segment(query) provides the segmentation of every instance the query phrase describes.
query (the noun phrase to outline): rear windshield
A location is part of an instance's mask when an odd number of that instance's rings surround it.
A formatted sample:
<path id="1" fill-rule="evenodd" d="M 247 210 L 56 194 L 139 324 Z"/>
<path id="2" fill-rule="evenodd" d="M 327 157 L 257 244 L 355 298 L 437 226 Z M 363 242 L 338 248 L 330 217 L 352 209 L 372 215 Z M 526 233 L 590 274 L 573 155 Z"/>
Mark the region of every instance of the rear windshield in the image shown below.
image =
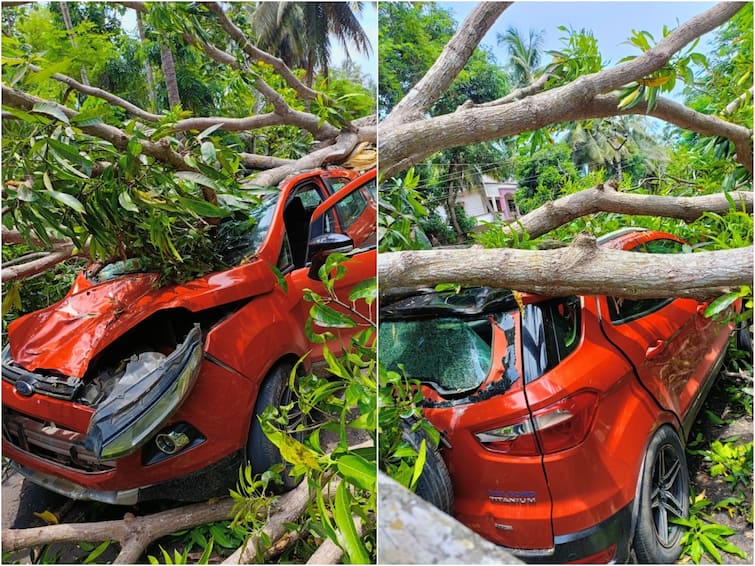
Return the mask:
<path id="1" fill-rule="evenodd" d="M 422 320 L 402 320 L 381 322 L 379 332 L 380 359 L 388 370 L 399 371 L 399 365 L 403 366 L 406 377 L 432 384 L 442 391 L 461 391 L 475 388 L 484 382 L 491 367 L 492 341 L 492 322 L 486 317 L 470 320 L 454 317 L 438 318 Z"/>

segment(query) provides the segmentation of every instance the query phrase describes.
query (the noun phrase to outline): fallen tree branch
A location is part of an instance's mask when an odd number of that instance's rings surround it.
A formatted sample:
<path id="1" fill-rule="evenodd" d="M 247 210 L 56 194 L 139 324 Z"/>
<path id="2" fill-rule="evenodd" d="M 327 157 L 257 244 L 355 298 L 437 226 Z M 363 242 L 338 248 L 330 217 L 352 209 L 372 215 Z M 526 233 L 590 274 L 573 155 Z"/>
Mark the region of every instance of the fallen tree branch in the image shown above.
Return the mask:
<path id="1" fill-rule="evenodd" d="M 546 203 L 509 225 L 510 229 L 522 233 L 522 229 L 533 239 L 576 219 L 593 213 L 606 212 L 633 215 L 657 216 L 681 219 L 689 223 L 695 221 L 707 212 L 726 214 L 731 208 L 725 194 L 720 193 L 691 197 L 681 197 L 631 194 L 617 191 L 611 184 L 606 183 Z M 753 212 L 753 193 L 738 191 L 729 193 L 739 211 L 741 206 L 748 214 Z"/>
<path id="2" fill-rule="evenodd" d="M 512 289 L 550 296 L 589 295 L 603 294 L 634 299 L 646 298 L 689 297 L 703 300 L 728 292 L 737 287 L 753 284 L 753 247 L 686 254 L 665 254 L 660 262 L 657 255 L 599 248 L 593 235 L 580 234 L 568 247 L 550 250 L 485 249 L 454 249 L 394 252 L 378 254 L 378 275 L 381 293 L 397 288 L 432 287 L 439 284 L 452 282 L 464 285 L 478 285 Z"/>
<path id="3" fill-rule="evenodd" d="M 337 564 L 341 559 L 344 553 L 343 549 L 330 539 L 326 539 L 310 557 L 306 564 Z M 357 536 L 362 536 L 363 529 L 362 519 L 355 515 L 353 517 Z"/>
<path id="4" fill-rule="evenodd" d="M 245 546 L 238 549 L 230 556 L 223 561 L 224 564 L 250 564 L 256 562 L 258 546 L 261 541 L 265 536 L 271 541 L 278 541 L 286 532 L 286 524 L 294 521 L 304 512 L 312 496 L 307 481 L 303 481 L 297 488 L 281 497 L 275 506 L 276 512 L 270 518 L 263 529 L 263 532 L 248 540 Z M 336 477 L 327 483 L 323 489 L 324 498 L 329 499 L 341 481 Z"/>

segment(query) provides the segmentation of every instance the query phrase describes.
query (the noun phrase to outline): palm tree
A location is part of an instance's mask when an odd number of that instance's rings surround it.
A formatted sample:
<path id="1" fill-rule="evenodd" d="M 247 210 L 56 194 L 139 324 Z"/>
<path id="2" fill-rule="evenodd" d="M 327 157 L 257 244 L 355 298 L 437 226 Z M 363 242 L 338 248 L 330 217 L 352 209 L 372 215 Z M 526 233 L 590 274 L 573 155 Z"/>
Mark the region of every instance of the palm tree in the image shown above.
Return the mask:
<path id="1" fill-rule="evenodd" d="M 254 6 L 252 16 L 252 25 L 257 38 L 257 46 L 280 57 L 288 66 L 302 68 L 306 70 L 305 81 L 311 87 L 316 69 L 327 78 L 332 56 L 331 37 L 336 38 L 341 44 L 349 58 L 349 47 L 353 46 L 358 52 L 368 54 L 371 50 L 370 42 L 356 16 L 361 10 L 363 2 L 259 2 Z"/>
<path id="2" fill-rule="evenodd" d="M 567 131 L 564 141 L 571 147 L 574 163 L 577 168 L 597 169 L 601 167 L 621 181 L 624 171 L 624 164 L 631 159 L 638 161 L 647 172 L 658 173 L 660 167 L 669 160 L 663 149 L 647 130 L 645 123 L 639 116 L 620 116 L 601 120 L 592 120 L 576 123 Z"/>
<path id="3" fill-rule="evenodd" d="M 525 86 L 532 83 L 540 65 L 543 43 L 543 31 L 537 32 L 531 29 L 526 40 L 517 28 L 509 27 L 505 33 L 497 35 L 497 42 L 499 46 L 503 44 L 507 47 L 510 58 L 508 64 L 514 86 Z"/>

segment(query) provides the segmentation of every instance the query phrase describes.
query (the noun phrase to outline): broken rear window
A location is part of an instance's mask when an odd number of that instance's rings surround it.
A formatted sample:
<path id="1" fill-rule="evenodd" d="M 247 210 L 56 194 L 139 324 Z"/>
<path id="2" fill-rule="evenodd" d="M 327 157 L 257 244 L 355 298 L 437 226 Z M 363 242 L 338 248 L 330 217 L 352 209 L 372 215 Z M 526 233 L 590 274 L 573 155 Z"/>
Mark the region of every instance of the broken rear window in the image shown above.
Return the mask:
<path id="1" fill-rule="evenodd" d="M 475 388 L 484 382 L 491 367 L 492 339 L 492 323 L 486 316 L 478 319 L 467 320 L 455 317 L 448 317 L 420 320 L 409 320 L 387 321 L 380 324 L 379 339 L 381 360 L 388 370 L 399 371 L 399 364 L 403 365 L 406 377 L 434 385 L 441 391 L 461 391 Z"/>

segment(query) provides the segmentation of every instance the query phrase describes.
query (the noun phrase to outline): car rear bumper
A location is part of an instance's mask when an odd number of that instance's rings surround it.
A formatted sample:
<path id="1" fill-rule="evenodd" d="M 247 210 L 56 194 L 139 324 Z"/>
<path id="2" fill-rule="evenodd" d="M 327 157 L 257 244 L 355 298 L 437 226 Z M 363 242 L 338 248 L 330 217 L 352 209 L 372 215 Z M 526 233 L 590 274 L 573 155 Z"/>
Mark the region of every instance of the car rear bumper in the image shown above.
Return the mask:
<path id="1" fill-rule="evenodd" d="M 631 542 L 632 514 L 632 502 L 618 512 L 600 523 L 584 530 L 554 537 L 554 548 L 538 550 L 507 549 L 517 557 L 529 563 L 624 563 L 628 561 Z"/>

